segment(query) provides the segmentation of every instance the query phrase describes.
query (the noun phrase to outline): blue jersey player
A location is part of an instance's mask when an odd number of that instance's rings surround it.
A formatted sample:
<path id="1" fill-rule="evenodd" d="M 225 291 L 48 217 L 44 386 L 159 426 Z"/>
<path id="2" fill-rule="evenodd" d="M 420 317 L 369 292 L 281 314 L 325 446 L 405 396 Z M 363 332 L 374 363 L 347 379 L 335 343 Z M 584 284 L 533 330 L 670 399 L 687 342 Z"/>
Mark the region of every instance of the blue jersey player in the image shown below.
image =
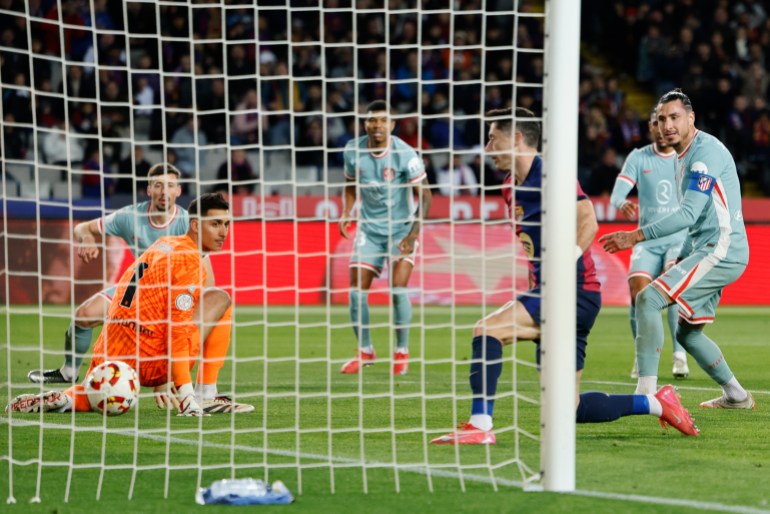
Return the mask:
<path id="1" fill-rule="evenodd" d="M 470 384 L 473 395 L 470 420 L 461 424 L 458 430 L 432 440 L 432 444 L 493 444 L 497 441 L 493 431 L 492 417 L 497 383 L 502 370 L 502 346 L 521 340 L 540 341 L 540 273 L 542 194 L 542 160 L 537 151 L 541 127 L 531 111 L 518 107 L 515 112 L 515 122 L 511 108 L 490 111 L 485 115 L 492 118 L 485 151 L 489 153 L 498 169 L 509 172 L 505 197 L 514 226 L 530 261 L 530 289 L 480 321 L 474 327 Z M 649 414 L 659 417 L 661 424 L 667 423 L 688 435 L 698 435 L 688 412 L 682 406 L 671 385 L 662 387 L 656 394 L 634 395 L 609 395 L 599 392 L 581 393 L 576 399 L 577 423 L 613 421 L 623 416 L 638 414 Z M 577 293 L 576 342 L 576 382 L 578 394 L 586 352 L 587 339 L 601 306 L 600 286 L 589 247 L 598 229 L 592 203 L 577 184 L 577 247 L 575 252 Z"/>
<path id="2" fill-rule="evenodd" d="M 750 393 L 743 388 L 730 369 L 720 349 L 703 331 L 705 325 L 714 321 L 716 309 L 723 288 L 738 279 L 748 265 L 749 247 L 743 219 L 740 186 L 735 163 L 729 151 L 718 139 L 694 127 L 695 116 L 689 97 L 680 90 L 673 90 L 662 96 L 658 104 L 658 123 L 663 136 L 678 154 L 676 178 L 680 197 L 680 209 L 664 218 L 633 231 L 612 233 L 601 237 L 605 251 L 613 253 L 626 249 L 642 241 L 657 239 L 686 228 L 688 232 L 677 263 L 646 287 L 637 298 L 637 355 L 639 370 L 637 393 L 656 388 L 658 363 L 663 340 L 660 311 L 676 301 L 680 309 L 680 320 L 676 335 L 679 342 L 707 374 L 722 387 L 722 396 L 699 404 L 704 408 L 755 409 L 755 403 Z"/>
<path id="3" fill-rule="evenodd" d="M 658 129 L 657 112 L 654 108 L 647 123 L 653 143 L 642 148 L 633 150 L 628 156 L 622 169 L 616 180 L 611 197 L 612 205 L 630 219 L 638 218 L 640 227 L 667 216 L 679 208 L 679 202 L 675 187 L 676 152 L 668 145 Z M 631 254 L 628 278 L 631 298 L 630 319 L 632 334 L 636 339 L 636 296 L 663 271 L 671 267 L 680 253 L 686 230 L 652 241 L 644 241 L 635 245 Z M 685 378 L 690 374 L 684 349 L 675 338 L 679 308 L 673 303 L 666 312 L 673 345 L 673 362 L 672 373 L 675 378 Z M 635 186 L 638 191 L 638 205 L 626 198 Z M 635 359 L 631 377 L 638 378 L 638 367 Z"/>
<path id="4" fill-rule="evenodd" d="M 344 151 L 346 184 L 343 200 L 343 211 L 339 224 L 340 234 L 349 239 L 353 236 L 347 231 L 353 220 L 352 211 L 358 194 L 361 198 L 357 227 L 350 264 L 350 289 L 349 302 L 351 322 L 358 341 L 358 354 L 342 366 L 342 374 L 357 374 L 361 367 L 374 363 L 375 353 L 370 336 L 369 321 L 368 292 L 374 278 L 381 274 L 384 264 L 388 260 L 396 339 L 396 346 L 393 358 L 393 374 L 402 375 L 408 372 L 408 347 L 412 308 L 407 287 L 414 265 L 414 259 L 420 227 L 419 217 L 426 217 L 430 208 L 432 197 L 429 189 L 423 162 L 413 148 L 391 133 L 396 123 L 390 119 L 388 104 L 383 101 L 374 101 L 368 106 L 364 124 L 366 135 L 348 142 Z M 414 199 L 415 194 L 419 200 L 416 206 Z"/>

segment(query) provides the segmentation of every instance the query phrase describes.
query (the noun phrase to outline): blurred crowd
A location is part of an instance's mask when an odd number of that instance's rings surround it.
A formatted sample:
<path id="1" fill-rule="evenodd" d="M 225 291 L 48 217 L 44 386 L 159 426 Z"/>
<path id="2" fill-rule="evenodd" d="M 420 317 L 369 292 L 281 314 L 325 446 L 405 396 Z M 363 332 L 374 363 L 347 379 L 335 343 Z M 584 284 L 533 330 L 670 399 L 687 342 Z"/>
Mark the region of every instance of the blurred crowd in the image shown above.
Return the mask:
<path id="1" fill-rule="evenodd" d="M 485 0 L 426 0 L 418 3 L 408 0 L 357 0 L 352 12 L 350 0 L 317 0 L 261 0 L 258 7 L 246 0 L 228 0 L 216 8 L 209 2 L 174 5 L 114 0 L 0 0 L 0 18 L 0 82 L 3 99 L 3 157 L 10 162 L 32 160 L 66 169 L 81 169 L 83 196 L 132 192 L 148 163 L 143 148 L 159 152 L 191 178 L 198 178 L 200 165 L 216 168 L 216 179 L 231 182 L 236 191 L 253 192 L 260 176 L 274 172 L 269 165 L 255 170 L 250 158 L 265 152 L 286 151 L 293 165 L 323 169 L 342 166 L 342 149 L 347 141 L 361 134 L 360 111 L 371 100 L 388 98 L 398 118 L 397 134 L 423 153 L 430 179 L 439 193 L 477 194 L 482 184 L 494 195 L 503 177 L 478 156 L 485 140 L 484 111 L 515 104 L 541 113 L 544 35 L 541 0 Z M 583 39 L 595 53 L 606 57 L 606 66 L 583 64 L 580 86 L 580 179 L 591 194 L 607 193 L 627 152 L 648 143 L 645 113 L 633 109 L 620 86 L 621 78 L 631 76 L 653 94 L 681 85 L 694 101 L 698 126 L 722 136 L 756 180 L 770 152 L 770 119 L 765 107 L 768 82 L 764 57 L 770 38 L 770 25 L 760 2 L 716 0 L 622 1 L 583 0 Z M 202 151 L 208 148 L 226 148 L 222 162 L 208 163 Z"/>
<path id="2" fill-rule="evenodd" d="M 770 195 L 770 114 L 768 108 L 770 49 L 770 22 L 767 2 L 759 0 L 632 0 L 616 1 L 584 0 L 583 9 L 590 9 L 591 16 L 583 16 L 582 38 L 592 52 L 607 59 L 608 67 L 616 73 L 615 77 L 629 77 L 656 98 L 675 87 L 681 87 L 691 98 L 696 116 L 696 126 L 719 137 L 731 150 L 743 179 L 759 186 L 765 195 Z M 642 126 L 638 131 L 623 125 L 635 116 L 626 105 L 615 78 L 600 74 L 587 73 L 581 84 L 582 133 L 584 153 L 581 165 L 601 168 L 595 181 L 603 191 L 608 187 L 604 162 L 611 162 L 613 152 L 623 155 L 640 140 L 646 142 L 646 112 L 638 112 L 638 120 Z"/>

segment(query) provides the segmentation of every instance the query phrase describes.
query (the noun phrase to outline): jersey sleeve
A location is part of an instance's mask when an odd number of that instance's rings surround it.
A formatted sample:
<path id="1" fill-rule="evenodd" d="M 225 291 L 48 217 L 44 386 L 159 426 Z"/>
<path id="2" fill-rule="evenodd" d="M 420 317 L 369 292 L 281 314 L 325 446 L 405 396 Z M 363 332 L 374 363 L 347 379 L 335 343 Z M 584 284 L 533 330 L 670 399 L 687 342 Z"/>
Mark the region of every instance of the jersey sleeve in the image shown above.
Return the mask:
<path id="1" fill-rule="evenodd" d="M 171 287 L 169 291 L 169 301 L 170 317 L 169 338 L 171 350 L 171 376 L 176 387 L 192 382 L 190 371 L 190 362 L 197 357 L 192 349 L 197 347 L 194 340 L 199 337 L 199 330 L 193 318 L 194 308 L 199 299 L 202 285 L 205 281 L 205 271 L 201 268 L 200 257 L 197 251 L 190 249 L 181 249 L 168 256 L 171 268 Z"/>
<path id="2" fill-rule="evenodd" d="M 638 172 L 638 163 L 637 154 L 638 150 L 634 150 L 628 156 L 619 174 L 616 179 L 611 195 L 610 202 L 617 209 L 619 209 L 637 182 Z"/>
<path id="3" fill-rule="evenodd" d="M 408 146 L 404 156 L 404 162 L 406 163 L 407 177 L 408 182 L 413 183 L 421 182 L 426 176 L 425 166 L 422 160 L 417 154 L 415 150 Z"/>
<path id="4" fill-rule="evenodd" d="M 100 221 L 99 227 L 103 235 L 111 235 L 120 237 L 130 245 L 133 241 L 134 236 L 135 218 L 136 214 L 133 206 L 126 206 L 104 217 Z"/>

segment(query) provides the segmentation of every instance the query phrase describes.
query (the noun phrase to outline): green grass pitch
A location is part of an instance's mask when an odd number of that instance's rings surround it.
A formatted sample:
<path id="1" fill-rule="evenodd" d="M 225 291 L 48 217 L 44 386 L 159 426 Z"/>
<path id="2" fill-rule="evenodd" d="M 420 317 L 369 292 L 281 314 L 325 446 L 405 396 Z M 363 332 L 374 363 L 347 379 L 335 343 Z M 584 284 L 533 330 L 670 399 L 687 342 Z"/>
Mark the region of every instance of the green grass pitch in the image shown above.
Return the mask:
<path id="1" fill-rule="evenodd" d="M 220 377 L 220 391 L 235 392 L 239 400 L 256 405 L 255 414 L 187 419 L 157 410 L 151 397 L 142 397 L 137 413 L 106 419 L 92 413 L 74 416 L 61 414 L 0 416 L 0 500 L 3 512 L 230 512 L 234 507 L 195 506 L 196 485 L 234 476 L 283 480 L 298 499 L 292 506 L 267 508 L 292 512 L 679 512 L 770 512 L 770 438 L 768 434 L 770 395 L 770 308 L 721 308 L 716 323 L 705 330 L 721 347 L 733 371 L 758 401 L 757 411 L 700 411 L 697 403 L 721 394 L 717 386 L 690 360 L 691 378 L 674 383 L 703 433 L 699 438 L 685 438 L 672 429 L 664 433 L 653 416 L 629 417 L 607 424 L 577 426 L 577 493 L 563 494 L 522 491 L 520 466 L 539 468 L 539 445 L 526 435 L 539 432 L 538 389 L 531 342 L 508 350 L 496 408 L 497 446 L 457 448 L 424 444 L 458 421 L 466 420 L 469 410 L 467 375 L 471 328 L 481 308 L 416 307 L 411 340 L 412 364 L 408 376 L 392 377 L 389 372 L 390 337 L 387 310 L 373 310 L 374 339 L 381 361 L 358 376 L 341 376 L 339 366 L 354 353 L 354 341 L 345 309 L 240 308 L 236 313 L 237 328 L 231 351 L 239 360 L 226 364 Z M 69 310 L 47 308 L 43 315 L 0 311 L 0 383 L 2 403 L 19 393 L 40 391 L 25 380 L 28 369 L 60 364 L 63 334 L 69 321 Z M 590 339 L 582 389 L 631 394 L 636 383 L 628 377 L 634 355 L 626 309 L 607 308 L 602 311 Z M 668 334 L 660 369 L 659 384 L 671 382 Z M 12 492 L 16 505 L 4 505 Z M 29 504 L 38 495 L 42 503 Z M 510 393 L 515 379 L 517 394 Z"/>

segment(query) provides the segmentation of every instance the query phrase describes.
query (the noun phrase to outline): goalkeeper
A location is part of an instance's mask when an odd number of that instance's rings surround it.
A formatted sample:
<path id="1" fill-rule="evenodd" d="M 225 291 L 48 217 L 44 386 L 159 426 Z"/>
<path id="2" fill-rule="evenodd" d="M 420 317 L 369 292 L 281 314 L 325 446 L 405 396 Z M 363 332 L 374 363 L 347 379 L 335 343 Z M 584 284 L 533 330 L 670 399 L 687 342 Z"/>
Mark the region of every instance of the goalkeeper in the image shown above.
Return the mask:
<path id="1" fill-rule="evenodd" d="M 121 238 L 128 244 L 135 256 L 142 253 L 162 236 L 179 236 L 187 233 L 189 226 L 188 212 L 175 203 L 181 194 L 180 178 L 182 173 L 172 164 L 160 163 L 151 167 L 148 173 L 147 193 L 150 200 L 125 207 L 103 218 L 98 218 L 76 225 L 74 235 L 79 244 L 78 255 L 87 264 L 98 257 L 99 249 L 95 238 L 105 235 L 113 235 Z M 223 340 L 222 334 L 230 331 L 232 315 L 229 296 L 222 290 L 217 294 L 208 295 L 201 309 L 196 309 L 196 317 L 201 322 L 204 364 L 199 368 L 196 392 L 204 405 L 204 409 L 210 412 L 226 412 L 251 408 L 246 405 L 236 405 L 227 397 L 217 393 L 217 379 L 227 351 L 219 342 Z M 92 296 L 77 308 L 74 320 L 66 334 L 64 363 L 60 368 L 47 370 L 33 370 L 28 373 L 28 380 L 37 383 L 56 383 L 71 384 L 79 380 L 78 373 L 81 364 L 91 345 L 93 328 L 102 324 L 115 294 L 115 285 Z M 203 258 L 207 278 L 206 287 L 213 288 L 215 284 L 210 259 Z M 224 304 L 225 312 L 221 314 L 221 309 Z"/>
<path id="2" fill-rule="evenodd" d="M 199 354 L 200 336 L 194 313 L 201 300 L 205 303 L 210 296 L 224 294 L 217 289 L 204 290 L 208 275 L 201 252 L 220 251 L 230 228 L 229 204 L 221 194 L 206 194 L 191 203 L 189 210 L 191 221 L 186 235 L 162 237 L 136 260 L 133 266 L 125 271 L 118 284 L 110 305 L 106 324 L 96 343 L 91 368 L 107 360 L 121 360 L 135 368 L 142 386 L 155 387 L 157 404 L 161 407 L 177 406 L 180 415 L 196 416 L 225 411 L 204 409 L 195 396 L 190 372 Z M 20 395 L 5 409 L 21 412 L 91 410 L 82 385 L 75 385 L 63 393 L 55 391 L 38 395 Z M 227 352 L 231 332 L 227 330 L 214 331 Z M 220 316 L 231 307 L 228 302 L 214 302 Z M 232 412 L 249 412 L 254 406 L 242 405 L 243 409 L 233 409 Z"/>

